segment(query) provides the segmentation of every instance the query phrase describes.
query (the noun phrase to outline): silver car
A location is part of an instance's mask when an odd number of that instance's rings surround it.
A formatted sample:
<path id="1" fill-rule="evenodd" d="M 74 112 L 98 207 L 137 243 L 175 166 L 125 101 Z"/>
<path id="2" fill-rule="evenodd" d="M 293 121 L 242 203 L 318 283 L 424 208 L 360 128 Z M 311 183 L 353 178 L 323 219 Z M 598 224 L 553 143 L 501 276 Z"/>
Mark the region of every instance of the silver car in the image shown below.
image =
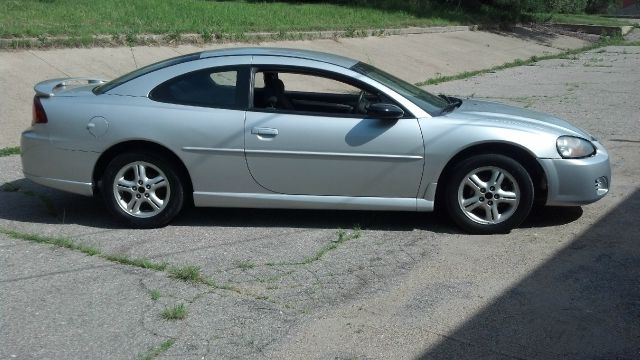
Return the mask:
<path id="1" fill-rule="evenodd" d="M 593 136 L 565 121 L 549 115 L 500 104 L 445 96 L 436 96 L 365 63 L 336 55 L 291 49 L 247 48 L 199 52 L 155 63 L 108 82 L 95 79 L 54 79 L 35 85 L 32 126 L 21 135 L 23 174 L 35 183 L 86 196 L 101 195 L 111 213 L 131 226 L 145 228 L 167 225 L 188 203 L 196 206 L 313 209 L 428 211 L 443 207 L 460 228 L 472 233 L 502 233 L 518 226 L 527 216 L 534 203 L 558 206 L 579 205 L 597 201 L 609 191 L 610 167 L 607 151 Z"/>

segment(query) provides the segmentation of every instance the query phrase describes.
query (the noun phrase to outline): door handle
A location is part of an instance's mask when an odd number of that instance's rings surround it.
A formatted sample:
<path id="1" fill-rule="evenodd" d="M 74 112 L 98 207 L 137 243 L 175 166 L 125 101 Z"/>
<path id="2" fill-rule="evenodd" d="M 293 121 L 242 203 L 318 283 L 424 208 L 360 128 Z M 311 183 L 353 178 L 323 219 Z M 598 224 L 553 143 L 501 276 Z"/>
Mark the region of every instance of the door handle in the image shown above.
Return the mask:
<path id="1" fill-rule="evenodd" d="M 251 131 L 252 134 L 257 135 L 275 136 L 278 135 L 278 130 L 274 128 L 269 128 L 254 127 Z"/>

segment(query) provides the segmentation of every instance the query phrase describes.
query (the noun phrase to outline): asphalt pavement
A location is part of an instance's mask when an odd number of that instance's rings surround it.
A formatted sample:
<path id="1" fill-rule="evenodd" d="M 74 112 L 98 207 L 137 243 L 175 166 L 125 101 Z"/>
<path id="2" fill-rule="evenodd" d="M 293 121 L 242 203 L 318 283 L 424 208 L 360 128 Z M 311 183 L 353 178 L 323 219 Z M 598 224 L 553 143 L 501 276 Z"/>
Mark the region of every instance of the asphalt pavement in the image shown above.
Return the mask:
<path id="1" fill-rule="evenodd" d="M 159 358 L 192 359 L 212 358 L 359 359 L 461 359 L 640 358 L 640 254 L 637 217 L 640 212 L 640 120 L 637 109 L 640 98 L 640 47 L 607 47 L 564 59 L 550 60 L 427 88 L 434 92 L 506 102 L 559 115 L 590 131 L 609 149 L 612 160 L 613 182 L 611 193 L 600 202 L 582 207 L 537 209 L 521 227 L 505 235 L 477 236 L 462 234 L 446 219 L 434 214 L 375 212 L 256 210 L 248 209 L 191 209 L 165 229 L 127 230 L 111 219 L 101 201 L 60 192 L 30 183 L 22 177 L 19 156 L 0 157 L 0 228 L 6 232 L 0 235 L 0 358 L 131 359 L 157 354 Z M 51 245 L 33 243 L 35 233 L 46 239 L 64 237 L 104 255 L 119 255 L 168 264 L 169 268 L 158 272 Z M 198 266 L 205 281 L 187 282 L 171 276 L 169 267 Z M 162 312 L 182 303 L 188 311 L 183 319 L 167 319 Z M 19 232 L 18 239 L 7 236 L 7 230 Z"/>

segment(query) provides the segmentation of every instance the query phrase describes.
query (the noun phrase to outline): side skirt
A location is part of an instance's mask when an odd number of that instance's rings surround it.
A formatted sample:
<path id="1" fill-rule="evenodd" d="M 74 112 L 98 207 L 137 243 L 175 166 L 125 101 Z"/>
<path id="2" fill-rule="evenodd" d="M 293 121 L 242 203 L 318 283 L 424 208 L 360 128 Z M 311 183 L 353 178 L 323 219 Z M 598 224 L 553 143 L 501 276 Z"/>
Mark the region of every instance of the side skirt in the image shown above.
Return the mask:
<path id="1" fill-rule="evenodd" d="M 200 192 L 194 192 L 194 205 L 200 207 L 227 207 L 260 208 L 307 209 L 362 210 L 405 211 L 417 211 L 424 212 L 433 211 L 433 202 L 424 199 L 408 198 L 357 197 L 337 196 L 291 195 L 280 194 L 246 193 Z"/>

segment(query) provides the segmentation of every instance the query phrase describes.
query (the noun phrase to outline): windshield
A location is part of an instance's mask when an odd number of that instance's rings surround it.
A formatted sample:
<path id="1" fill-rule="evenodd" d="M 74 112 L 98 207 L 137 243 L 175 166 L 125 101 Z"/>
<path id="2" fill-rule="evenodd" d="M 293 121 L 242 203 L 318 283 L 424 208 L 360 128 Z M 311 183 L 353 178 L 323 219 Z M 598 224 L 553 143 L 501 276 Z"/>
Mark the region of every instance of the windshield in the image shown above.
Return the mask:
<path id="1" fill-rule="evenodd" d="M 127 74 L 98 86 L 93 89 L 94 94 L 103 94 L 112 89 L 122 84 L 141 76 L 145 75 L 154 71 L 174 65 L 194 60 L 200 58 L 200 54 L 198 53 L 181 56 L 161 61 L 135 70 Z"/>
<path id="2" fill-rule="evenodd" d="M 350 68 L 379 82 L 403 96 L 421 108 L 432 116 L 436 116 L 442 114 L 443 110 L 448 104 L 446 100 L 440 97 L 427 92 L 409 83 L 370 65 L 365 63 L 360 62 Z"/>

